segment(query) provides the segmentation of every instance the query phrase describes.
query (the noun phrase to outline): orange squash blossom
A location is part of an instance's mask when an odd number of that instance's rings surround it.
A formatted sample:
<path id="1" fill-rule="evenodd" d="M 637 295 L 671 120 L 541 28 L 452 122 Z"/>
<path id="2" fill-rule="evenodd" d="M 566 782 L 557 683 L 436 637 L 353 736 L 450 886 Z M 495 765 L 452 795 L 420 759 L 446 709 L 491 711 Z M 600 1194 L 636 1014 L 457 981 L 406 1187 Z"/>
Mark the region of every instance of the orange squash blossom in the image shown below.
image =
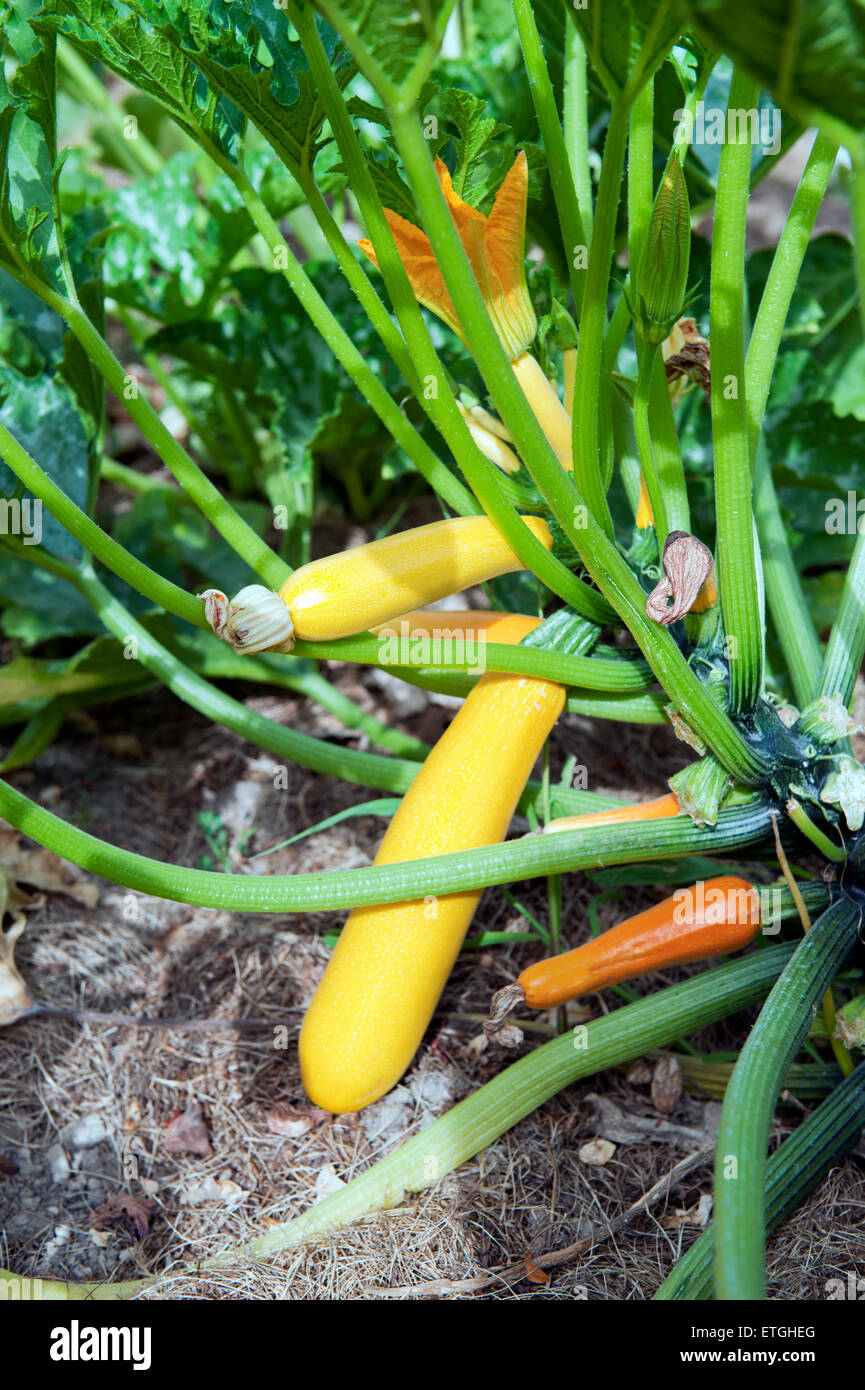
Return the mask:
<path id="1" fill-rule="evenodd" d="M 527 287 L 525 271 L 525 226 L 529 168 L 524 151 L 520 151 L 499 189 L 488 216 L 464 201 L 453 188 L 450 172 L 441 159 L 434 161 L 438 180 L 488 312 L 523 391 L 557 457 L 565 468 L 572 470 L 571 417 L 529 349 L 537 330 L 537 320 Z M 413 291 L 418 301 L 440 317 L 464 340 L 462 329 L 429 238 L 423 231 L 392 210 L 383 209 Z M 372 243 L 365 238 L 357 244 L 375 265 L 379 265 Z"/>

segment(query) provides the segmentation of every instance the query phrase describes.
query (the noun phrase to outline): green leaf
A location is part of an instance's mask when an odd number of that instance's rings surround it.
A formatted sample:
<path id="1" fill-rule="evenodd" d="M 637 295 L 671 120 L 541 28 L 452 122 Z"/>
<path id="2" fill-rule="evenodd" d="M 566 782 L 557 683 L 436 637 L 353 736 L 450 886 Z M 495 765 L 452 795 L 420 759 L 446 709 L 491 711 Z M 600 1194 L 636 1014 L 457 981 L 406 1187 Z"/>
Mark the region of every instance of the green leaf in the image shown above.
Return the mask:
<path id="1" fill-rule="evenodd" d="M 451 87 L 440 90 L 435 81 L 425 83 L 417 104 L 432 156 L 443 156 L 451 145 L 453 152 L 446 160 L 451 170 L 454 189 L 466 202 L 488 214 L 495 196 L 519 149 L 523 149 L 527 157 L 529 177 L 528 197 L 530 201 L 538 200 L 543 190 L 546 172 L 546 155 L 541 147 L 529 141 L 516 143 L 507 125 L 486 114 L 488 100 L 462 88 Z M 359 97 L 351 97 L 347 103 L 348 112 L 356 118 L 382 127 L 385 133 L 381 148 L 364 150 L 382 205 L 418 225 L 420 220 L 412 194 L 402 175 L 391 136 L 388 113 Z M 344 166 L 335 165 L 340 172 L 346 173 Z"/>
<path id="2" fill-rule="evenodd" d="M 70 586 L 24 559 L 4 554 L 0 566 L 0 602 L 3 606 L 2 629 L 6 636 L 15 639 L 27 650 L 56 636 L 94 635 L 102 631 L 99 619 L 83 598 Z"/>
<path id="3" fill-rule="evenodd" d="M 54 217 L 54 182 L 55 162 L 39 121 L 29 115 L 30 108 L 37 109 L 41 118 L 45 117 L 45 102 L 34 101 L 28 94 L 15 95 L 8 87 L 0 61 L 0 262 L 15 268 L 20 260 L 50 280 L 58 280 L 59 262 Z"/>
<path id="4" fill-rule="evenodd" d="M 651 73 L 669 50 L 681 27 L 679 17 L 670 8 L 656 27 L 660 9 L 657 0 L 605 0 L 569 10 L 583 38 L 589 59 L 609 95 L 614 96 L 624 91 L 639 63 L 641 72 Z M 650 39 L 644 51 L 643 44 Z"/>
<path id="5" fill-rule="evenodd" d="M 0 269 L 0 356 L 6 365 L 16 368 L 23 376 L 34 376 L 57 367 L 63 358 L 65 327 L 64 322 L 35 295 L 4 271 Z"/>
<path id="6" fill-rule="evenodd" d="M 199 155 L 186 150 L 169 158 L 158 175 L 143 179 L 106 195 L 107 213 L 111 225 L 105 248 L 104 272 L 107 291 L 121 303 L 156 318 L 175 322 L 209 313 L 212 304 L 224 286 L 224 276 L 232 259 L 253 235 L 251 221 L 232 182 L 222 175 L 215 179 L 203 198 L 198 195 L 196 174 Z M 276 157 L 267 152 L 248 159 L 248 170 L 253 184 L 269 194 L 272 214 L 280 216 L 302 198 L 295 182 L 279 177 Z"/>
<path id="7" fill-rule="evenodd" d="M 865 4 L 858 0 L 764 0 L 756 7 L 747 0 L 684 0 L 682 7 L 698 33 L 710 45 L 730 55 L 739 66 L 773 94 L 781 106 L 795 113 L 806 123 L 818 123 L 838 143 L 858 143 L 865 128 Z"/>
<path id="8" fill-rule="evenodd" d="M 455 0 L 424 0 L 415 6 L 401 0 L 319 0 L 318 7 L 352 50 L 362 70 L 382 97 L 389 102 L 400 99 L 408 104 L 417 97 L 435 59 Z"/>
<path id="9" fill-rule="evenodd" d="M 86 508 L 88 491 L 88 442 L 84 427 L 69 390 L 61 380 L 45 376 L 30 381 L 10 369 L 0 368 L 0 419 L 39 464 L 79 507 Z M 40 503 L 32 516 L 39 531 L 34 531 L 44 548 L 54 555 L 77 562 L 81 555 L 81 546 Z M 22 490 L 15 475 L 0 461 L 0 495 L 6 498 L 20 496 L 36 507 L 32 494 Z"/>
<path id="10" fill-rule="evenodd" d="M 462 197 L 476 206 L 482 201 L 476 188 L 474 197 L 470 177 L 474 167 L 485 155 L 496 154 L 495 140 L 507 131 L 507 126 L 484 114 L 487 104 L 484 100 L 462 90 L 452 88 L 443 92 L 438 103 L 442 118 L 456 130 L 456 162 L 452 173 L 454 190 Z"/>
<path id="11" fill-rule="evenodd" d="M 137 498 L 129 511 L 115 518 L 114 533 L 117 541 L 164 577 L 184 587 L 190 587 L 190 575 L 233 593 L 248 581 L 248 568 L 226 542 L 215 535 L 205 517 L 185 503 L 180 493 L 166 488 L 146 492 Z M 257 529 L 265 530 L 269 517 L 268 509 L 258 503 L 239 502 L 235 504 L 239 513 Z M 123 600 L 128 602 L 128 590 Z"/>
<path id="12" fill-rule="evenodd" d="M 234 103 L 217 89 L 212 92 L 196 65 L 155 26 L 143 25 L 140 15 L 129 12 L 136 6 L 119 4 L 114 0 L 46 0 L 36 25 L 41 32 L 62 34 L 87 57 L 105 64 L 141 91 L 152 96 L 168 109 L 178 122 L 193 133 L 200 131 L 230 157 L 235 157 L 242 120 Z"/>
<path id="13" fill-rule="evenodd" d="M 301 45 L 290 28 L 284 6 L 265 0 L 129 0 L 128 7 L 102 0 L 48 0 L 47 10 L 72 41 L 163 102 L 184 124 L 196 125 L 218 139 L 227 153 L 235 154 L 240 110 L 263 132 L 294 172 L 313 161 L 324 115 Z M 353 72 L 350 58 L 328 25 L 319 21 L 320 34 L 338 80 L 343 84 Z M 220 97 L 212 121 L 209 113 L 218 93 Z M 154 74 L 146 81 L 148 66 Z"/>
<path id="14" fill-rule="evenodd" d="M 841 418 L 852 416 L 859 421 L 865 421 L 865 345 L 860 344 L 851 355 L 838 376 L 830 397 L 835 414 Z"/>
<path id="15" fill-rule="evenodd" d="M 0 772 L 4 773 L 22 767 L 35 760 L 54 740 L 67 712 L 66 702 L 62 697 L 48 702 L 44 708 L 35 712 L 18 735 L 9 751 L 0 763 Z"/>
<path id="16" fill-rule="evenodd" d="M 32 0 L 16 0 L 15 4 L 0 4 L 0 31 L 16 55 L 18 64 L 10 81 L 10 90 L 17 103 L 26 110 L 28 118 L 37 124 L 44 139 L 52 168 L 57 158 L 56 125 L 55 45 L 54 35 L 38 35 L 29 22 L 39 5 Z"/>

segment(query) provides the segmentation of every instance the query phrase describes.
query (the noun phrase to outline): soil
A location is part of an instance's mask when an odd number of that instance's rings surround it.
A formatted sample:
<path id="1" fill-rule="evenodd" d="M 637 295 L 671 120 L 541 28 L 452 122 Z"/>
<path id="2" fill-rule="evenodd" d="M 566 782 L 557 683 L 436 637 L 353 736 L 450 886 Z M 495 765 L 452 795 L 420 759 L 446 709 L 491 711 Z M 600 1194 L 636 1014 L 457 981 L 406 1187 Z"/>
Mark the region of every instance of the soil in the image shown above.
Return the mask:
<path id="1" fill-rule="evenodd" d="M 236 1265 L 205 1281 L 170 1275 L 184 1261 L 231 1247 L 304 1209 L 499 1072 L 513 1056 L 486 1044 L 479 1026 L 492 994 L 538 953 L 528 944 L 464 952 L 414 1064 L 398 1089 L 356 1117 L 329 1117 L 310 1108 L 300 1085 L 295 1043 L 299 1023 L 328 957 L 323 935 L 341 924 L 340 913 L 249 915 L 196 909 L 134 894 L 84 875 L 100 889 L 93 908 L 54 892 L 29 917 L 16 959 L 34 997 L 48 1006 L 164 1018 L 265 1021 L 267 1030 L 141 1029 L 46 1017 L 20 1022 L 0 1036 L 0 1220 L 6 1241 L 1 1263 L 21 1274 L 107 1281 L 166 1271 L 151 1298 L 544 1298 L 639 1299 L 648 1298 L 709 1217 L 712 1181 L 710 1148 L 718 1101 L 652 1081 L 654 1065 L 590 1078 L 565 1090 L 479 1156 L 404 1206 L 290 1254 L 270 1266 Z M 376 794 L 290 767 L 285 791 L 274 789 L 275 760 L 206 721 L 162 691 L 74 716 L 52 748 L 11 780 L 29 795 L 95 835 L 160 860 L 197 867 L 212 851 L 197 821 L 201 811 L 215 812 L 227 833 L 231 868 L 256 870 L 249 856 Z M 823 1298 L 826 1281 L 851 1268 L 851 1250 L 865 1214 L 865 1163 L 861 1154 L 838 1166 L 804 1210 L 770 1243 L 771 1294 L 782 1299 Z M 576 752 L 593 790 L 657 796 L 689 754 L 668 729 L 612 729 L 570 715 L 554 731 L 553 774 Z M 366 865 L 373 857 L 383 822 L 366 815 L 314 834 L 264 861 L 278 874 Z M 427 741 L 439 736 L 452 710 L 400 685 L 382 690 L 369 673 L 334 666 L 329 673 L 341 689 L 373 714 Z M 360 747 L 366 743 L 307 700 L 233 688 L 249 705 L 293 727 Z M 599 891 L 583 873 L 565 877 L 563 939 L 571 946 L 586 932 L 587 904 Z M 521 925 L 520 912 L 495 888 L 483 897 L 471 934 Z M 607 1145 L 594 1146 L 598 1100 L 615 1103 L 632 1131 L 605 1162 Z M 653 1209 L 611 1229 L 653 1184 L 690 1155 L 693 1165 Z M 749 1020 L 740 1016 L 694 1040 L 706 1051 L 740 1046 Z M 124 1217 L 98 1218 L 123 1193 L 151 1209 L 131 1211 L 149 1230 L 138 1240 Z M 546 891 L 542 880 L 511 886 L 522 907 L 547 921 Z M 530 1261 L 578 1242 L 588 1247 L 543 1274 Z M 802 1105 L 779 1109 L 773 1145 L 800 1120 Z M 659 896 L 650 887 L 626 889 L 628 911 Z M 599 901 L 602 926 L 622 915 L 620 902 Z M 504 1281 L 499 1271 L 528 1259 L 526 1278 Z M 662 1124 L 650 1143 L 637 1126 L 647 1116 Z M 284 1025 L 286 1047 L 273 1047 L 275 1025 Z M 611 1006 L 595 995 L 590 1013 Z"/>

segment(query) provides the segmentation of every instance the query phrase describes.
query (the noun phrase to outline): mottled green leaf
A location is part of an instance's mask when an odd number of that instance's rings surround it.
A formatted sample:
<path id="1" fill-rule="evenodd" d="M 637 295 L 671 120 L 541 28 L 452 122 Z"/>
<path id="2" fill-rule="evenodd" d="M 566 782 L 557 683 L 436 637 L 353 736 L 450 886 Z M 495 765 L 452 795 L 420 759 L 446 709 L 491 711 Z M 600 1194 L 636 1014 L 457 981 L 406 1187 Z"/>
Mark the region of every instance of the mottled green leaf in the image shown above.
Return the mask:
<path id="1" fill-rule="evenodd" d="M 295 171 L 313 160 L 324 114 L 303 50 L 289 25 L 285 8 L 268 0 L 131 0 L 127 6 L 104 0 L 47 0 L 47 11 L 73 42 L 164 102 L 179 119 L 213 133 L 214 127 L 208 124 L 210 110 L 219 95 L 213 118 L 223 147 L 234 153 L 239 111 L 255 123 Z M 328 25 L 319 23 L 322 41 L 338 80 L 345 83 L 353 70 L 350 58 Z"/>
<path id="2" fill-rule="evenodd" d="M 757 6 L 750 0 L 683 0 L 682 9 L 706 42 L 728 54 L 762 86 L 771 91 L 781 106 L 795 112 L 804 122 L 821 124 L 835 139 L 859 141 L 865 128 L 865 2 L 859 0 L 763 0 Z"/>
<path id="3" fill-rule="evenodd" d="M 0 369 L 0 420 L 37 462 L 79 507 L 86 508 L 88 487 L 88 443 L 84 428 L 70 392 L 62 381 L 46 376 L 30 380 L 9 369 Z M 40 521 L 42 546 L 53 554 L 76 562 L 81 556 L 81 545 L 42 507 Z M 34 503 L 33 495 L 21 489 L 18 480 L 5 464 L 0 463 L 0 495 L 6 498 L 20 496 Z"/>
<path id="4" fill-rule="evenodd" d="M 641 72 L 651 72 L 670 49 L 681 28 L 681 21 L 669 7 L 665 13 L 656 0 L 605 0 L 580 7 L 568 8 L 582 35 L 590 62 L 610 95 L 623 92 L 639 63 Z"/>
<path id="5" fill-rule="evenodd" d="M 140 16 L 130 12 L 134 7 L 108 0 L 46 0 L 37 23 L 42 32 L 62 34 L 83 53 L 121 75 L 134 86 L 152 96 L 168 109 L 180 124 L 194 132 L 201 131 L 230 157 L 234 155 L 242 121 L 236 107 L 219 89 L 211 92 L 200 70 L 179 48 L 154 27 L 144 24 Z"/>
<path id="6" fill-rule="evenodd" d="M 400 0 L 318 0 L 318 6 L 355 55 L 361 68 L 382 96 L 392 99 L 411 99 L 417 96 L 429 72 L 438 50 L 455 0 L 420 0 L 416 5 Z"/>

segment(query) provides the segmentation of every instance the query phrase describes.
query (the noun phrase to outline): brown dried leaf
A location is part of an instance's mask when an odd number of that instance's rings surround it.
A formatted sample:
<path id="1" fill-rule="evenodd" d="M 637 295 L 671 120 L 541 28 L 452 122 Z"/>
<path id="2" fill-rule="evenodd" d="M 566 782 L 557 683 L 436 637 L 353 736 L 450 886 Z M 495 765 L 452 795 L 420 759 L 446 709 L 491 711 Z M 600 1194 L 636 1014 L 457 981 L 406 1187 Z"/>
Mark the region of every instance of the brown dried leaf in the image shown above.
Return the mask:
<path id="1" fill-rule="evenodd" d="M 8 870 L 16 884 L 24 883 L 47 892 L 61 893 L 88 907 L 96 906 L 99 898 L 99 889 L 83 873 L 48 850 L 27 848 L 16 831 L 4 828 L 0 830 L 0 864 Z M 23 907 L 33 906 L 31 899 L 25 895 L 16 904 Z"/>
<path id="2" fill-rule="evenodd" d="M 546 1285 L 549 1281 L 549 1275 L 539 1266 L 530 1253 L 526 1252 L 524 1259 L 527 1280 L 532 1283 L 538 1285 Z"/>
<path id="3" fill-rule="evenodd" d="M 680 1229 L 685 1226 L 695 1226 L 705 1230 L 711 1215 L 713 1202 L 712 1194 L 702 1194 L 697 1203 L 689 1209 L 677 1208 L 660 1218 L 661 1225 L 668 1229 Z"/>
<path id="4" fill-rule="evenodd" d="M 12 1161 L 0 1155 L 0 1177 L 11 1177 L 16 1175 L 19 1171 L 18 1166 Z"/>
<path id="5" fill-rule="evenodd" d="M 655 1066 L 651 1086 L 651 1096 L 656 1109 L 666 1115 L 672 1114 L 677 1107 L 682 1093 L 682 1075 L 678 1060 L 673 1056 L 664 1056 L 658 1060 Z"/>
<path id="6" fill-rule="evenodd" d="M 294 1107 L 284 1102 L 277 1102 L 268 1113 L 267 1120 L 268 1129 L 273 1133 L 289 1138 L 298 1138 L 320 1125 L 327 1117 L 327 1112 L 317 1107 L 311 1106 Z"/>
<path id="7" fill-rule="evenodd" d="M 170 1120 L 166 1126 L 163 1141 L 163 1147 L 168 1153 L 190 1153 L 205 1158 L 212 1156 L 213 1151 L 202 1116 L 201 1108 L 193 1103 L 182 1113 Z"/>
<path id="8" fill-rule="evenodd" d="M 157 1209 L 157 1204 L 146 1198 L 139 1198 L 127 1193 L 112 1193 L 102 1205 L 90 1214 L 89 1225 L 94 1231 L 106 1231 L 124 1223 L 136 1240 L 143 1240 L 149 1230 L 151 1217 Z"/>
<path id="9" fill-rule="evenodd" d="M 16 913 L 13 917 L 11 926 L 4 932 L 2 925 L 4 910 L 4 884 L 6 877 L 0 869 L 0 1027 L 8 1026 L 28 1014 L 35 1005 L 14 962 L 14 948 L 25 927 L 24 913 Z"/>
<path id="10" fill-rule="evenodd" d="M 702 757 L 707 751 L 707 746 L 703 741 L 679 714 L 674 705 L 668 703 L 664 708 L 672 726 L 675 736 L 692 748 Z"/>

